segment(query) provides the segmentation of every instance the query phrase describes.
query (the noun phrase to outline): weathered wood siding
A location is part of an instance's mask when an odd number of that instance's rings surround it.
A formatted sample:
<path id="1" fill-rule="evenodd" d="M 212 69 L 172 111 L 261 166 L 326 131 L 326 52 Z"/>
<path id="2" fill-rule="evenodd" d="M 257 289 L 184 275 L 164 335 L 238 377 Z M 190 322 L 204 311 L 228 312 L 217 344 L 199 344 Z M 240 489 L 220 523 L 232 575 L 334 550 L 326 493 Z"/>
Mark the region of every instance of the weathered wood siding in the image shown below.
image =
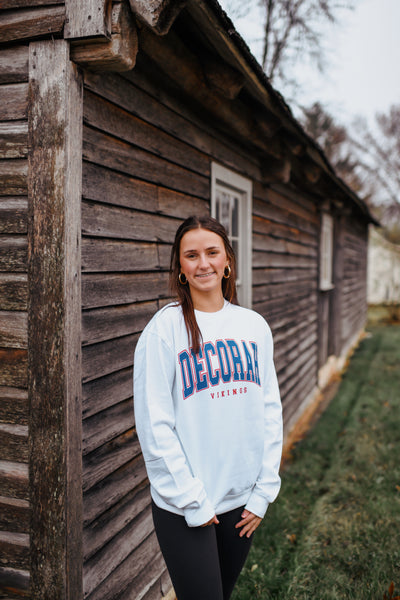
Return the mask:
<path id="1" fill-rule="evenodd" d="M 145 324 L 158 308 L 167 301 L 167 276 L 171 243 L 181 219 L 193 213 L 207 213 L 210 209 L 210 167 L 212 159 L 251 178 L 254 185 L 253 223 L 254 308 L 266 316 L 272 327 L 276 342 L 276 360 L 286 413 L 289 417 L 316 384 L 317 362 L 317 245 L 319 222 L 315 203 L 304 195 L 289 192 L 282 186 L 266 186 L 261 183 L 261 170 L 253 156 L 208 125 L 207 121 L 155 80 L 146 77 L 146 62 L 142 56 L 141 64 L 126 76 L 85 73 L 83 194 L 82 215 L 83 371 L 84 533 L 84 595 L 91 599 L 156 597 L 165 576 L 152 529 L 146 475 L 134 427 L 132 405 L 132 367 L 134 347 Z"/>
<path id="2" fill-rule="evenodd" d="M 318 365 L 318 303 L 317 284 L 318 262 L 319 218 L 315 202 L 299 191 L 294 191 L 281 184 L 264 187 L 255 185 L 253 207 L 253 308 L 262 314 L 270 324 L 274 337 L 276 366 L 281 393 L 284 413 L 284 424 L 288 423 L 303 402 L 316 386 Z"/>
<path id="3" fill-rule="evenodd" d="M 365 323 L 367 314 L 367 266 L 368 244 L 368 226 L 356 218 L 346 220 L 344 227 L 344 247 L 343 251 L 344 255 L 342 312 L 341 317 L 342 349 L 347 348 L 358 331 L 362 329 Z"/>
<path id="4" fill-rule="evenodd" d="M 29 597 L 29 511 L 28 454 L 27 331 L 27 224 L 28 219 L 27 178 L 28 127 L 27 118 L 28 96 L 28 47 L 17 46 L 0 51 L 0 558 L 0 597 Z"/>
<path id="5" fill-rule="evenodd" d="M 23 41 L 41 37 L 60 36 L 64 27 L 65 17 L 65 11 L 64 0 L 0 0 L 0 10 L 8 9 L 1 15 L 0 26 L 0 43 L 8 42 Z"/>

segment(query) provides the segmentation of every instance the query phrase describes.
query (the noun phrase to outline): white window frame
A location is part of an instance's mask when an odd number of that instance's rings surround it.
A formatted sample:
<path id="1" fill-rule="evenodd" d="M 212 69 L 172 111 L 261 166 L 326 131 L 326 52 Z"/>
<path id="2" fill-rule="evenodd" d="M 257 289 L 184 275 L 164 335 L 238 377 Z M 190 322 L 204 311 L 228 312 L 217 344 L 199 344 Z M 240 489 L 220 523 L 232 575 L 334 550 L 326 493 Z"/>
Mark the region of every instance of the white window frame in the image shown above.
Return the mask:
<path id="1" fill-rule="evenodd" d="M 326 213 L 322 213 L 321 220 L 321 230 L 320 253 L 320 284 L 319 286 L 321 291 L 328 291 L 334 287 L 333 282 L 333 226 L 334 224 L 332 215 Z"/>
<path id="2" fill-rule="evenodd" d="M 252 181 L 221 165 L 216 163 L 212 163 L 211 168 L 211 215 L 216 219 L 217 211 L 217 191 L 235 192 L 240 198 L 239 206 L 238 251 L 236 258 L 237 262 L 238 275 L 237 282 L 238 300 L 241 305 L 251 309 L 252 305 Z M 232 240 L 231 232 L 228 232 L 229 239 Z"/>

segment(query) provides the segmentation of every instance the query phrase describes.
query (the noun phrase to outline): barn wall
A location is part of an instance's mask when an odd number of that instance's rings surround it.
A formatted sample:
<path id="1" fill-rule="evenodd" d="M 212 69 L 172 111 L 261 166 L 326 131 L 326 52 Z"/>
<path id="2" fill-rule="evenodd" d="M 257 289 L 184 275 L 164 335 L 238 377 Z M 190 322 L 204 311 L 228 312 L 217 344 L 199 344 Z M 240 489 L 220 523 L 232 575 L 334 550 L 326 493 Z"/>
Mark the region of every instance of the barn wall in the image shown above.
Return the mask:
<path id="1" fill-rule="evenodd" d="M 351 218 L 347 219 L 344 225 L 343 272 L 343 294 L 342 303 L 341 326 L 342 350 L 348 348 L 355 336 L 365 325 L 367 314 L 367 267 L 368 245 L 368 225 L 363 221 L 354 216 Z"/>
<path id="2" fill-rule="evenodd" d="M 13 42 L 17 40 L 23 42 L 32 38 L 47 37 L 50 35 L 60 35 L 64 26 L 65 16 L 65 0 L 1 0 L 1 9 L 7 11 L 2 14 L 0 24 L 0 43 Z"/>
<path id="3" fill-rule="evenodd" d="M 251 155 L 206 123 L 207 119 L 154 80 L 146 77 L 145 59 L 128 75 L 85 73 L 82 226 L 83 372 L 84 532 L 84 593 L 89 600 L 121 597 L 126 598 L 154 598 L 169 585 L 152 530 L 146 475 L 134 427 L 132 405 L 132 367 L 134 347 L 147 321 L 167 300 L 167 276 L 171 243 L 181 219 L 194 213 L 209 213 L 211 160 L 215 160 L 251 178 L 254 186 L 253 215 L 253 307 L 267 317 L 273 330 L 276 346 L 276 361 L 287 419 L 316 385 L 317 359 L 317 317 L 316 302 L 318 218 L 315 203 L 305 196 L 278 186 L 263 186 L 259 166 Z"/>
<path id="4" fill-rule="evenodd" d="M 29 597 L 29 507 L 28 468 L 28 409 L 27 376 L 27 226 L 28 219 L 27 178 L 28 125 L 27 120 L 28 92 L 28 46 L 15 46 L 0 51 L 0 557 L 0 594 L 9 592 L 10 597 Z"/>

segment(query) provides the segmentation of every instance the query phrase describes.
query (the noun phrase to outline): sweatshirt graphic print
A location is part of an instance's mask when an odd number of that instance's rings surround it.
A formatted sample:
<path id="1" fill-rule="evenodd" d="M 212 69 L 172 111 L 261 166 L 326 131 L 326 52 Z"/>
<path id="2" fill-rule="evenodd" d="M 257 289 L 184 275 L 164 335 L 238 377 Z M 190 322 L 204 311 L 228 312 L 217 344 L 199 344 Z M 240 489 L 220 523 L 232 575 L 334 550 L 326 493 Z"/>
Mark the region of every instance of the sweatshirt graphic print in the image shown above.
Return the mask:
<path id="1" fill-rule="evenodd" d="M 256 312 L 225 302 L 224 307 L 215 313 L 194 312 L 202 334 L 201 350 L 196 354 L 190 346 L 181 308 L 171 304 L 158 312 L 148 324 L 140 337 L 135 353 L 134 374 L 134 401 L 136 426 L 150 482 L 153 500 L 159 507 L 184 516 L 189 526 L 200 526 L 214 516 L 243 505 L 254 514 L 263 517 L 268 506 L 276 497 L 280 487 L 279 468 L 282 445 L 282 421 L 280 397 L 273 360 L 273 346 L 271 332 L 265 320 Z"/>

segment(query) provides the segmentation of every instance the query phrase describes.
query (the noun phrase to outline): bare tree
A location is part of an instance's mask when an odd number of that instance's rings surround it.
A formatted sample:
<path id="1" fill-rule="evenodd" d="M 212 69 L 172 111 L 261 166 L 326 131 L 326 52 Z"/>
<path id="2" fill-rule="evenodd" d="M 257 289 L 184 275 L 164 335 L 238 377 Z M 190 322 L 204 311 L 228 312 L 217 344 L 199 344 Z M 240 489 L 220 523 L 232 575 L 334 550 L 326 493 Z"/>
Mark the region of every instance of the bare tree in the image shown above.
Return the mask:
<path id="1" fill-rule="evenodd" d="M 278 76 L 285 81 L 285 67 L 299 59 L 303 59 L 306 55 L 311 57 L 320 69 L 324 69 L 325 55 L 323 44 L 323 29 L 326 24 L 333 24 L 337 23 L 339 11 L 344 8 L 350 8 L 354 4 L 349 0 L 261 0 L 265 13 L 264 42 L 262 61 L 263 69 L 272 81 Z"/>
<path id="2" fill-rule="evenodd" d="M 368 186 L 372 191 L 372 196 L 375 212 L 384 227 L 384 232 L 387 238 L 393 242 L 400 243 L 400 104 L 391 106 L 387 114 L 377 113 L 375 120 L 376 127 L 375 131 L 371 131 L 364 119 L 358 119 L 354 125 L 356 136 L 352 139 L 358 159 L 357 169 L 359 176 L 363 178 L 364 186 Z"/>
<path id="3" fill-rule="evenodd" d="M 358 174 L 357 170 L 359 163 L 357 154 L 354 150 L 354 142 L 349 132 L 345 126 L 338 124 L 332 116 L 324 108 L 318 101 L 308 108 L 303 108 L 303 116 L 301 120 L 303 126 L 306 131 L 319 145 L 336 172 L 355 192 L 366 196 L 370 196 L 370 190 L 367 190 L 365 183 Z"/>
<path id="4" fill-rule="evenodd" d="M 302 123 L 306 131 L 319 144 L 339 176 L 357 193 L 366 201 L 375 215 L 383 226 L 382 231 L 386 238 L 395 243 L 400 243 L 400 105 L 392 106 L 386 114 L 377 114 L 375 131 L 371 130 L 365 119 L 358 119 L 350 129 L 338 124 L 335 120 L 318 102 L 308 108 L 303 109 Z"/>

